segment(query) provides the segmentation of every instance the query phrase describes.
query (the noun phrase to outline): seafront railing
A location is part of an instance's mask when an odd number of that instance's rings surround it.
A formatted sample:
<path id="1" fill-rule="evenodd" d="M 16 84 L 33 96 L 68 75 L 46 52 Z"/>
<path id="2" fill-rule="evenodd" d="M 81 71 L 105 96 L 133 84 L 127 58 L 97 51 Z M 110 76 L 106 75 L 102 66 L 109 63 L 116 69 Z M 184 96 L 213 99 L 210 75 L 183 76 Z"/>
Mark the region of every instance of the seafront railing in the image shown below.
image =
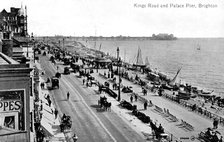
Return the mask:
<path id="1" fill-rule="evenodd" d="M 199 106 L 188 102 L 184 100 L 178 99 L 174 96 L 164 93 L 163 96 L 164 97 L 181 105 L 185 107 L 186 108 L 190 109 L 194 112 L 207 118 L 212 120 L 217 119 L 219 123 L 220 124 L 224 126 L 224 118 L 212 112 L 207 110 L 206 108 L 203 108 Z M 194 105 L 194 109 L 193 107 Z"/>

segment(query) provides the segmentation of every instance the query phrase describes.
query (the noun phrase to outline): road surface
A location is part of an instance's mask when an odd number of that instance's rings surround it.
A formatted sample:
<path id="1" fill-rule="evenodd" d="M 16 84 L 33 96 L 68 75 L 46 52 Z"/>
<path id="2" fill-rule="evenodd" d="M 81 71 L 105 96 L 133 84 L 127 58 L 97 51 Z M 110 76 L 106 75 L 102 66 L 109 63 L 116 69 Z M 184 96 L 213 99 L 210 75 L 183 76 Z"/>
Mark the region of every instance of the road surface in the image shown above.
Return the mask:
<path id="1" fill-rule="evenodd" d="M 133 129 L 130 124 L 119 116 L 112 110 L 111 112 L 99 111 L 97 103 L 99 99 L 99 95 L 98 95 L 90 88 L 86 88 L 78 78 L 71 74 L 69 75 L 61 75 L 60 82 L 60 89 L 55 89 L 50 91 L 50 95 L 53 100 L 54 104 L 59 111 L 60 117 L 64 113 L 67 115 L 71 116 L 72 120 L 72 128 L 71 130 L 77 134 L 79 142 L 112 142 L 110 141 L 119 142 L 139 142 L 146 141 L 142 135 L 137 131 Z M 49 77 L 54 76 L 57 70 L 56 66 L 52 64 L 47 56 L 40 56 L 40 63 L 42 68 L 45 72 L 45 77 Z M 63 65 L 59 65 L 59 72 L 63 73 Z M 67 92 L 69 92 L 71 97 L 67 100 Z"/>

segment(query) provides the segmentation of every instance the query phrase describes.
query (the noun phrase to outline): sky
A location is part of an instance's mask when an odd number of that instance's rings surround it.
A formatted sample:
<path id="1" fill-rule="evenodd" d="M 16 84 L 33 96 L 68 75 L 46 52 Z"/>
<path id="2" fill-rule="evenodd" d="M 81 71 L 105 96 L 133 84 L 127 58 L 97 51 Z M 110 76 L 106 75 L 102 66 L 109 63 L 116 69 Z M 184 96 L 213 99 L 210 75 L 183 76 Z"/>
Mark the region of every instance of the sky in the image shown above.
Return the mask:
<path id="1" fill-rule="evenodd" d="M 36 36 L 52 36 L 56 35 L 73 36 L 120 36 L 118 35 L 127 36 L 150 36 L 154 34 L 164 33 L 173 34 L 178 37 L 224 37 L 224 4 L 223 0 L 0 0 L 0 10 L 6 9 L 9 13 L 11 7 L 16 7 L 27 6 L 28 24 L 28 34 L 32 33 Z M 208 4 L 218 6 L 213 8 L 198 8 L 199 4 L 203 5 Z M 192 8 L 186 7 L 186 4 L 196 5 L 196 8 Z M 156 5 L 160 6 L 155 8 L 148 7 L 149 4 Z M 160 5 L 169 5 L 167 8 L 161 8 Z M 178 8 L 170 5 L 177 5 L 185 5 Z"/>

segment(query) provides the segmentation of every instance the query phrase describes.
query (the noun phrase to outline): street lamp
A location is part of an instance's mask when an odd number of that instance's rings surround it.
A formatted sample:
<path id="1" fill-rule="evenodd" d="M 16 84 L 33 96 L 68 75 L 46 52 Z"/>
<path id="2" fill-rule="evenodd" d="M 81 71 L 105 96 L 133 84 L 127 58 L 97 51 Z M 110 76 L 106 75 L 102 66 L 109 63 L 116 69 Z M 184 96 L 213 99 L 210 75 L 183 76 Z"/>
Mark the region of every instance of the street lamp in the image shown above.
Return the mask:
<path id="1" fill-rule="evenodd" d="M 35 42 L 34 37 L 32 32 L 31 40 L 33 41 L 31 41 L 33 46 L 33 54 L 34 64 L 35 62 Z"/>
<path id="2" fill-rule="evenodd" d="M 63 41 L 62 45 L 63 43 L 62 47 L 63 46 L 62 48 L 65 52 L 64 44 L 64 40 L 65 40 L 63 37 Z"/>
<path id="3" fill-rule="evenodd" d="M 27 52 L 27 59 L 29 55 L 29 48 L 30 36 L 26 37 L 29 39 L 26 40 Z"/>
<path id="4" fill-rule="evenodd" d="M 119 47 L 117 47 L 117 72 L 118 74 L 118 70 L 119 60 Z"/>
<path id="5" fill-rule="evenodd" d="M 120 80 L 121 82 L 120 77 L 120 64 L 119 51 L 119 47 L 117 47 L 117 66 L 118 80 L 118 100 L 119 102 L 121 98 L 120 93 L 120 82 L 121 84 Z"/>
<path id="6" fill-rule="evenodd" d="M 28 42 L 29 42 L 28 40 L 26 44 L 27 48 L 27 59 L 29 55 L 29 47 Z"/>

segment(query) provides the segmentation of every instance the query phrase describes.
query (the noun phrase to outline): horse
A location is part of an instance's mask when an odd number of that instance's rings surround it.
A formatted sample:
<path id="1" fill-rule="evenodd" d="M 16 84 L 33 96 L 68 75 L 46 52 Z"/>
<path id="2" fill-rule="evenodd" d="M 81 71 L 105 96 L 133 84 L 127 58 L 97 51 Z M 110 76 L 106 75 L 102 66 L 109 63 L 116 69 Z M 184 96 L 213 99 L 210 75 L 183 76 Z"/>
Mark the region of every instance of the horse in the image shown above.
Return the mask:
<path id="1" fill-rule="evenodd" d="M 107 112 L 107 110 L 110 111 L 111 111 L 111 102 L 105 102 L 105 106 L 104 106 L 106 110 Z"/>

